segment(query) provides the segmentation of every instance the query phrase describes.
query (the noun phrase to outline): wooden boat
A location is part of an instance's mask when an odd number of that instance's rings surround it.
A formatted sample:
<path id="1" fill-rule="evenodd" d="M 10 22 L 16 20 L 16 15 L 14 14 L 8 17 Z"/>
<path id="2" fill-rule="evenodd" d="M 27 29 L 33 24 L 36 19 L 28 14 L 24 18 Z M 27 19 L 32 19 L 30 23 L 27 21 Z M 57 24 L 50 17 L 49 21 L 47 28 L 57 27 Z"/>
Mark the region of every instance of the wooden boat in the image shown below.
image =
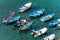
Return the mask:
<path id="1" fill-rule="evenodd" d="M 31 34 L 31 35 L 35 35 L 33 36 L 35 37 L 39 36 L 47 32 L 47 28 L 41 28 L 43 29 L 39 29 L 38 31 L 33 30 L 33 32 Z"/>
<path id="2" fill-rule="evenodd" d="M 55 38 L 55 34 L 52 34 L 48 36 L 40 40 L 54 40 Z"/>
<path id="3" fill-rule="evenodd" d="M 43 21 L 46 21 L 52 19 L 54 17 L 54 13 L 50 13 L 52 14 L 49 14 L 45 16 L 44 16 L 39 20 Z"/>
<path id="4" fill-rule="evenodd" d="M 54 19 L 56 20 L 52 20 L 49 24 L 49 26 L 54 26 L 58 24 L 59 22 L 60 24 L 60 19 Z"/>
<path id="5" fill-rule="evenodd" d="M 40 16 L 44 13 L 45 9 L 40 9 L 42 10 L 35 11 L 29 14 L 30 17 L 35 17 Z"/>
<path id="6" fill-rule="evenodd" d="M 32 3 L 30 3 L 32 2 L 28 3 L 23 6 L 19 9 L 19 12 L 23 12 L 27 10 L 31 7 Z"/>
<path id="7" fill-rule="evenodd" d="M 30 29 L 31 26 L 33 22 L 29 22 L 23 26 L 20 27 L 19 30 L 26 30 Z"/>
<path id="8" fill-rule="evenodd" d="M 20 16 L 14 16 L 14 17 L 6 21 L 7 24 L 14 22 L 20 19 Z"/>
<path id="9" fill-rule="evenodd" d="M 4 23 L 8 20 L 12 18 L 15 14 L 14 12 L 10 12 L 9 14 L 4 17 L 2 22 Z"/>

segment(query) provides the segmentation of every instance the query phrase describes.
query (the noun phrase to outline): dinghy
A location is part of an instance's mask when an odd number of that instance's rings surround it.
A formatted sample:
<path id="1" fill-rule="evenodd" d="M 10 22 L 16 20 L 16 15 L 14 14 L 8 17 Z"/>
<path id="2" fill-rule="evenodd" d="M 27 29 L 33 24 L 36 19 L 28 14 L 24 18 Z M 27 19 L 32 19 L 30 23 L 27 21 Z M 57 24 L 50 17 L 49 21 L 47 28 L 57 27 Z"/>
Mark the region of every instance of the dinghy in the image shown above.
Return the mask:
<path id="1" fill-rule="evenodd" d="M 42 10 L 35 11 L 29 14 L 30 17 L 35 17 L 40 16 L 44 13 L 45 9 L 40 9 Z"/>
<path id="2" fill-rule="evenodd" d="M 49 24 L 49 26 L 54 26 L 58 24 L 59 22 L 60 24 L 60 19 L 54 19 L 56 20 L 52 20 Z"/>
<path id="3" fill-rule="evenodd" d="M 35 36 L 33 37 L 35 37 L 39 36 L 47 32 L 47 28 L 41 28 L 43 29 L 39 29 L 38 31 L 33 30 L 33 33 L 30 34 Z"/>
<path id="4" fill-rule="evenodd" d="M 45 16 L 44 16 L 39 20 L 43 21 L 46 21 L 52 19 L 54 17 L 54 13 L 50 14 L 49 14 Z"/>
<path id="5" fill-rule="evenodd" d="M 14 22 L 20 19 L 20 16 L 16 16 L 6 21 L 7 24 Z"/>
<path id="6" fill-rule="evenodd" d="M 23 12 L 27 10 L 31 7 L 32 3 L 31 2 L 26 4 L 20 8 L 19 12 Z"/>
<path id="7" fill-rule="evenodd" d="M 48 36 L 40 40 L 54 40 L 55 38 L 55 34 L 52 34 Z"/>
<path id="8" fill-rule="evenodd" d="M 3 18 L 3 23 L 4 23 L 8 20 L 12 18 L 15 14 L 14 12 L 11 12 Z"/>
<path id="9" fill-rule="evenodd" d="M 30 29 L 31 26 L 33 22 L 29 22 L 23 26 L 22 25 L 19 29 L 19 31 L 22 30 L 26 30 Z"/>

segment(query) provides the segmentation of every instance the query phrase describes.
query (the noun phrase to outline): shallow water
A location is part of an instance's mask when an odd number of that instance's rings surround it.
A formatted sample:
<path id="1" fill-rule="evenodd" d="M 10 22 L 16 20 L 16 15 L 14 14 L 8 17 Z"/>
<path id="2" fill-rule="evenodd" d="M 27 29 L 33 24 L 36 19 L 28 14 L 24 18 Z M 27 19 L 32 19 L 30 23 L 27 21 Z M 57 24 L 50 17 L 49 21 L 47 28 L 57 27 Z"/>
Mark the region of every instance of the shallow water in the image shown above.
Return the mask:
<path id="1" fill-rule="evenodd" d="M 48 23 L 49 23 L 49 21 L 47 22 L 42 22 L 39 20 L 41 17 L 30 19 L 32 18 L 29 18 L 28 14 L 32 12 L 33 11 L 39 10 L 40 9 L 45 8 L 46 10 L 44 14 L 45 15 L 49 13 L 55 12 L 53 13 L 55 13 L 54 20 L 56 18 L 60 18 L 60 0 L 37 0 L 39 1 L 35 0 L 0 0 L 0 40 L 40 40 L 44 37 L 50 34 L 55 33 L 56 34 L 56 38 L 60 37 L 60 28 L 59 30 L 55 30 L 55 29 L 49 27 Z M 34 21 L 33 25 L 32 23 L 32 28 L 30 30 L 23 32 L 18 33 L 18 30 L 15 29 L 15 30 L 12 29 L 13 25 L 8 25 L 2 24 L 2 20 L 4 16 L 9 12 L 7 11 L 15 11 L 17 15 L 20 15 L 22 19 L 23 18 L 27 18 L 28 16 L 29 20 L 30 21 Z M 36 38 L 35 38 L 32 36 L 31 36 L 30 32 L 31 34 L 32 30 L 33 29 L 37 30 L 43 28 L 44 27 L 46 27 L 50 30 L 47 31 L 47 34 L 45 34 Z M 18 11 L 19 7 L 20 7 L 26 3 L 28 2 L 32 2 L 32 6 L 30 10 L 26 11 L 23 13 L 18 13 Z"/>

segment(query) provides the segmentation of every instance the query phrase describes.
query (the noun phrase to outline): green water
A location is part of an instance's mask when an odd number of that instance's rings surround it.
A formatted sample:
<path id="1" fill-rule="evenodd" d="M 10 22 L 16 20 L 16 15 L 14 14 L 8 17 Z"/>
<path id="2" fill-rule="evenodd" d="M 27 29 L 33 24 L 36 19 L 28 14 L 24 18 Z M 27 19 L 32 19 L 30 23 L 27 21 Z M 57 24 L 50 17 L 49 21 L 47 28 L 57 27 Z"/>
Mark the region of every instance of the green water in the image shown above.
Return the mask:
<path id="1" fill-rule="evenodd" d="M 60 37 L 60 30 L 55 30 L 52 28 L 50 28 L 48 24 L 50 22 L 42 22 L 39 20 L 40 18 L 41 17 L 37 18 L 32 18 L 34 19 L 29 18 L 28 14 L 33 11 L 38 10 L 42 8 L 45 8 L 46 10 L 45 15 L 49 13 L 54 12 L 55 14 L 54 18 L 60 18 L 60 0 L 0 0 L 0 40 L 42 40 L 40 39 L 52 33 L 55 33 L 56 34 L 56 38 Z M 9 12 L 7 11 L 15 11 L 17 15 L 18 14 L 22 17 L 21 18 L 25 17 L 23 18 L 27 18 L 28 16 L 29 20 L 30 21 L 34 21 L 34 24 L 33 22 L 32 27 L 29 31 L 22 32 L 18 33 L 18 30 L 15 29 L 14 31 L 12 28 L 13 26 L 12 25 L 8 25 L 2 24 L 2 20 L 4 16 Z M 47 31 L 47 34 L 40 36 L 36 38 L 35 38 L 32 36 L 31 36 L 30 32 L 31 34 L 32 30 L 33 29 L 37 30 L 44 27 L 46 27 L 50 30 Z M 32 2 L 32 8 L 29 10 L 23 13 L 18 13 L 19 6 L 20 7 L 26 3 L 28 2 Z"/>

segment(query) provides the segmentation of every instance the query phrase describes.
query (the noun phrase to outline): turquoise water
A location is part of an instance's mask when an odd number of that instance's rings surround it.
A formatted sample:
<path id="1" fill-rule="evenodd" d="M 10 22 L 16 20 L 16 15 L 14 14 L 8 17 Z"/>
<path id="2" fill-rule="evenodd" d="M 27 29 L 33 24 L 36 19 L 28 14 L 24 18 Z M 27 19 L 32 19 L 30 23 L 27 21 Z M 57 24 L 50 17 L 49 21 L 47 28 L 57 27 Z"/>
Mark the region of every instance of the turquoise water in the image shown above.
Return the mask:
<path id="1" fill-rule="evenodd" d="M 56 34 L 56 38 L 60 37 L 60 30 L 56 30 L 52 28 L 50 28 L 48 24 L 50 22 L 42 22 L 39 20 L 41 17 L 30 19 L 32 18 L 29 18 L 28 14 L 32 12 L 33 11 L 38 10 L 44 8 L 46 9 L 45 15 L 49 13 L 54 12 L 55 14 L 54 18 L 60 18 L 60 0 L 0 0 L 0 40 L 40 40 L 44 37 L 52 33 L 55 33 Z M 20 15 L 22 19 L 23 18 L 27 18 L 28 16 L 29 20 L 30 21 L 34 21 L 33 25 L 32 23 L 32 28 L 29 30 L 24 32 L 20 32 L 20 34 L 17 29 L 12 29 L 13 25 L 8 25 L 2 24 L 2 20 L 4 16 L 9 12 L 7 11 L 15 11 L 17 15 Z M 36 38 L 35 38 L 32 36 L 31 36 L 30 32 L 31 34 L 32 30 L 33 29 L 37 30 L 43 28 L 44 27 L 46 27 L 50 30 L 47 31 L 47 34 L 40 36 Z M 23 13 L 18 13 L 18 11 L 19 7 L 20 7 L 26 3 L 28 2 L 32 2 L 32 6 L 31 9 Z"/>

